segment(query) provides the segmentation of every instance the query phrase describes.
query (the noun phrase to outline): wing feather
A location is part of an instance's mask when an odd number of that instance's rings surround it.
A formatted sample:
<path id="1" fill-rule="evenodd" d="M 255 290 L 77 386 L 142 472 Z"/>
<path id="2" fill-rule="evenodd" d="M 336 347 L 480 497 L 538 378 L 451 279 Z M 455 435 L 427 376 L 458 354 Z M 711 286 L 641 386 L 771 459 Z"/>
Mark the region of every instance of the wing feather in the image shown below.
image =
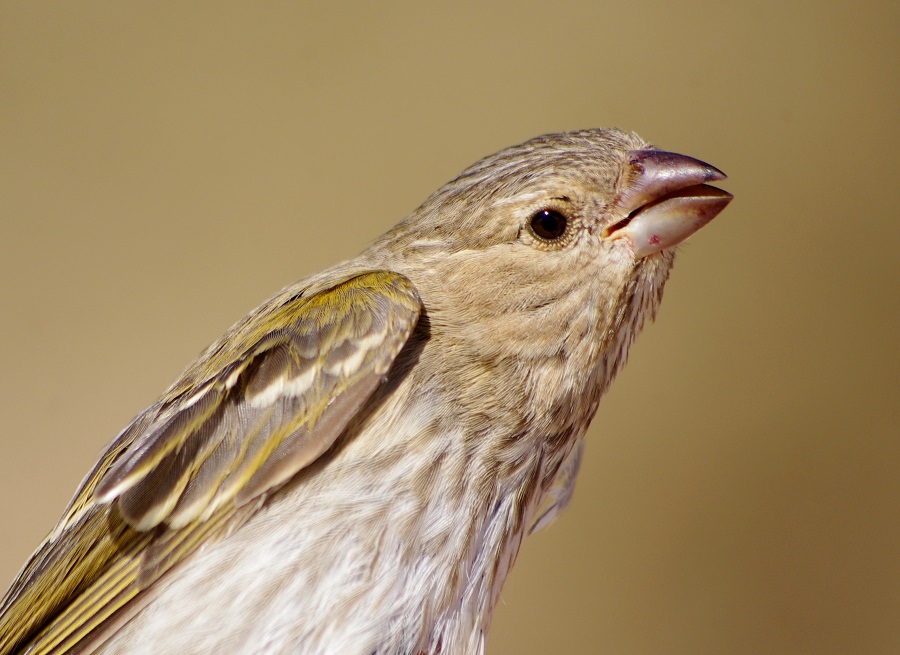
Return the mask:
<path id="1" fill-rule="evenodd" d="M 385 292 L 383 273 L 356 277 L 328 291 L 299 301 L 305 311 L 281 313 L 288 321 L 275 323 L 262 338 L 202 385 L 200 393 L 163 409 L 161 421 L 127 451 L 98 484 L 95 495 L 103 503 L 117 500 L 124 519 L 137 530 L 148 530 L 162 523 L 183 525 L 200 517 L 198 502 L 180 502 L 182 498 L 206 498 L 202 511 L 208 513 L 230 501 L 246 502 L 285 481 L 328 449 L 358 409 L 372 393 L 407 338 L 417 318 L 419 301 L 409 282 L 404 296 L 396 282 L 401 277 L 391 274 L 390 294 Z M 219 475 L 197 475 L 209 456 L 218 450 Z M 237 440 L 226 440 L 218 428 L 224 424 L 241 437 Z"/>
<path id="2" fill-rule="evenodd" d="M 89 649 L 140 607 L 145 590 L 208 540 L 221 538 L 258 510 L 266 496 L 328 450 L 378 387 L 417 323 L 422 303 L 410 280 L 396 273 L 375 271 L 354 276 L 318 293 L 288 296 L 251 315 L 194 363 L 167 393 L 120 434 L 82 484 L 58 527 L 34 554 L 0 603 L 0 655 L 22 650 L 34 655 Z"/>

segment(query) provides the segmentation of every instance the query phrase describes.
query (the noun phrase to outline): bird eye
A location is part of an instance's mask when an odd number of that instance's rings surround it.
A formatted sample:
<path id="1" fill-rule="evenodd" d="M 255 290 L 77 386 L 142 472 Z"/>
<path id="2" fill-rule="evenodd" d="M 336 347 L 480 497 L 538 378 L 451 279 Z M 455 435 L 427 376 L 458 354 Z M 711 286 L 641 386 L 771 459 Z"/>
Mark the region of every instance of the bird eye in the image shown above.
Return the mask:
<path id="1" fill-rule="evenodd" d="M 546 241 L 555 241 L 561 238 L 565 234 L 568 222 L 568 219 L 560 213 L 551 209 L 545 209 L 536 213 L 530 220 L 530 230 L 540 239 Z"/>

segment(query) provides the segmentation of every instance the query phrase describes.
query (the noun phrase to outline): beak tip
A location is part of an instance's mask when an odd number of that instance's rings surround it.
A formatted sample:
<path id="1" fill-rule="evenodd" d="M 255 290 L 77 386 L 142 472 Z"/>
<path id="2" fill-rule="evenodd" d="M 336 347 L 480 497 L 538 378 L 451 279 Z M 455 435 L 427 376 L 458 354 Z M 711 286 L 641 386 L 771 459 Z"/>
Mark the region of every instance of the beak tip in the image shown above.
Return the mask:
<path id="1" fill-rule="evenodd" d="M 708 172 L 707 182 L 721 181 L 729 178 L 724 172 L 717 168 L 711 165 L 707 164 L 706 165 Z"/>

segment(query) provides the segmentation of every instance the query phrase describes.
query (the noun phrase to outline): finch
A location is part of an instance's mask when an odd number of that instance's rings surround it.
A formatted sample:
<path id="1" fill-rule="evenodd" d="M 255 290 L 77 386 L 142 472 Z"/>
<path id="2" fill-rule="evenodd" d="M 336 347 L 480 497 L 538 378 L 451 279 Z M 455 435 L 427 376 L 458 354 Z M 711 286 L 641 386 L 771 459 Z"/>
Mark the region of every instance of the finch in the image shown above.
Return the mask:
<path id="1" fill-rule="evenodd" d="M 571 498 L 587 428 L 639 330 L 658 308 L 678 244 L 716 216 L 733 196 L 706 183 L 726 178 L 718 169 L 693 158 L 656 149 L 631 132 L 594 129 L 538 137 L 481 159 L 443 187 L 357 257 L 291 285 L 262 304 L 198 357 L 170 387 L 113 440 L 81 484 L 59 523 L 31 557 L 0 603 L 0 654 L 90 653 L 175 655 L 217 653 L 339 655 L 483 654 L 495 604 L 525 535 L 551 521 Z"/>

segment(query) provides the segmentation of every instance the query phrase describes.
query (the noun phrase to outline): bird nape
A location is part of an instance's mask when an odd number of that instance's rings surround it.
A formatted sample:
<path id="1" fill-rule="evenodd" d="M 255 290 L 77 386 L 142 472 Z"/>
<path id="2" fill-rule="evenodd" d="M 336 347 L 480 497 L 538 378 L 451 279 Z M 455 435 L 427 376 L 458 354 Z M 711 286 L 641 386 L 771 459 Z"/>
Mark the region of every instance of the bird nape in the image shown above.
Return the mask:
<path id="1" fill-rule="evenodd" d="M 551 521 L 571 498 L 587 428 L 639 329 L 657 310 L 678 244 L 716 216 L 732 196 L 708 184 L 726 176 L 698 159 L 655 149 L 632 133 L 596 129 L 538 137 L 480 160 L 429 197 L 419 208 L 356 257 L 287 287 L 240 321 L 187 368 L 178 380 L 113 441 L 83 482 L 57 526 L 36 551 L 0 603 L 0 654 L 117 653 L 482 654 L 495 602 L 525 535 Z"/>

